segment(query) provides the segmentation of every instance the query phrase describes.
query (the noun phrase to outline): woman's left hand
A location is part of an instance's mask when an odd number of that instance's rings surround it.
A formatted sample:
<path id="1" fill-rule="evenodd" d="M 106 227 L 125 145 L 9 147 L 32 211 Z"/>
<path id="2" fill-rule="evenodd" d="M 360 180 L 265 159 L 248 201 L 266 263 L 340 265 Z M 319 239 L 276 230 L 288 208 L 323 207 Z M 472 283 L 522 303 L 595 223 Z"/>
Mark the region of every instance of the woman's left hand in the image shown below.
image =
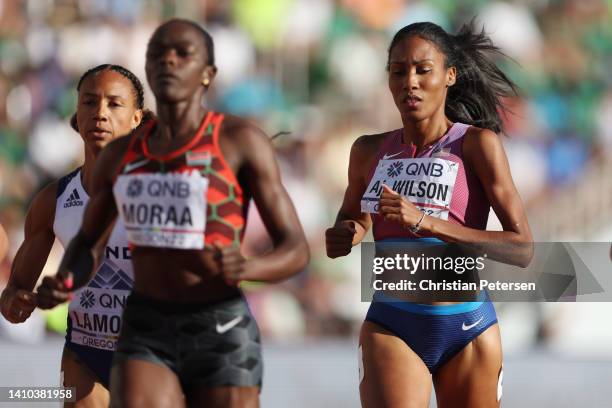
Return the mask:
<path id="1" fill-rule="evenodd" d="M 409 228 L 412 227 L 419 222 L 423 214 L 416 206 L 403 196 L 393 190 L 388 186 L 383 184 L 383 191 L 380 197 L 379 206 L 379 213 L 386 220 L 399 223 L 405 228 Z"/>
<path id="2" fill-rule="evenodd" d="M 244 278 L 246 259 L 241 253 L 239 247 L 234 245 L 222 246 L 217 243 L 214 244 L 215 250 L 215 254 L 214 256 L 219 268 L 220 274 L 227 284 L 231 286 L 235 286 Z"/>

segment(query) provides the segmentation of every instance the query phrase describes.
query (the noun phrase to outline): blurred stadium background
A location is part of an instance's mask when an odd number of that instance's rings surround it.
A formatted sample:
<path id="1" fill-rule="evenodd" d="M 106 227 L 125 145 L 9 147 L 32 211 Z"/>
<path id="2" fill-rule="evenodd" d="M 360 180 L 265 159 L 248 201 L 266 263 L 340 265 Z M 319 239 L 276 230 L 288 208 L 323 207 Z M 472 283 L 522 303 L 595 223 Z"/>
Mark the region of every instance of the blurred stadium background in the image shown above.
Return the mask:
<path id="1" fill-rule="evenodd" d="M 331 261 L 324 256 L 324 229 L 333 222 L 343 194 L 350 146 L 359 135 L 400 127 L 400 119 L 386 86 L 386 51 L 394 31 L 411 22 L 430 20 L 453 32 L 474 16 L 513 60 L 503 62 L 504 70 L 521 86 L 521 96 L 507 101 L 515 113 L 506 118 L 507 134 L 504 141 L 515 181 L 527 208 L 536 241 L 612 241 L 612 219 L 612 2 L 608 0 L 420 1 L 398 0 L 28 0 L 0 0 L 0 221 L 10 234 L 10 254 L 0 267 L 0 289 L 7 283 L 12 257 L 23 238 L 24 215 L 31 198 L 46 183 L 76 167 L 82 160 L 82 143 L 68 123 L 76 104 L 76 81 L 86 69 L 105 62 L 125 65 L 143 80 L 146 43 L 153 30 L 162 20 L 175 16 L 196 19 L 213 34 L 219 71 L 208 98 L 209 107 L 253 118 L 270 134 L 289 131 L 275 140 L 284 181 L 296 205 L 314 254 L 308 269 L 284 284 L 265 286 L 247 285 L 249 300 L 263 332 L 267 362 L 262 399 L 263 406 L 325 407 L 358 405 L 356 335 L 369 304 L 360 302 L 359 250 L 342 260 Z M 539 407 L 612 406 L 606 394 L 612 384 L 612 306 L 602 303 L 552 304 L 505 303 L 497 305 L 506 357 L 504 406 Z M 58 319 L 37 313 L 26 323 L 15 327 L 0 318 L 0 385 L 57 385 L 61 340 L 49 327 Z M 250 217 L 245 249 L 250 255 L 264 251 L 271 245 L 255 210 Z M 586 255 L 588 266 L 610 273 L 608 253 Z M 63 252 L 58 246 L 52 253 L 45 274 L 54 270 Z M 154 110 L 154 100 L 147 88 L 146 105 Z M 488 227 L 500 228 L 493 215 Z"/>

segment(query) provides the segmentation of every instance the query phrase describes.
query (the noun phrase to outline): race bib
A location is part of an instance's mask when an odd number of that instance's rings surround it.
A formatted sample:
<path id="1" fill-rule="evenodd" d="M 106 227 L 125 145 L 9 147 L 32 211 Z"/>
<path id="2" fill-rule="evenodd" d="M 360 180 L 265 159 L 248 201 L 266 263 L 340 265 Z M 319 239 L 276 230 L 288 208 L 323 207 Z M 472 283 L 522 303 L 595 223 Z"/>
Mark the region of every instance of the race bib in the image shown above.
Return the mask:
<path id="1" fill-rule="evenodd" d="M 132 244 L 139 246 L 184 249 L 204 249 L 204 234 L 206 222 L 206 197 L 209 180 L 196 171 L 190 173 L 146 174 L 122 175 L 118 177 L 114 187 L 114 192 L 119 211 L 125 224 L 128 240 Z"/>
<path id="2" fill-rule="evenodd" d="M 379 161 L 372 178 L 361 200 L 361 211 L 365 213 L 377 213 L 383 184 L 387 185 L 395 191 L 410 200 L 416 207 L 430 216 L 447 220 L 453 191 L 459 167 L 458 163 L 440 158 L 414 158 L 412 159 L 388 159 Z"/>
<path id="3" fill-rule="evenodd" d="M 122 313 L 133 284 L 132 278 L 109 259 L 105 259 L 93 278 L 86 287 L 75 291 L 73 300 L 69 306 L 69 315 L 71 323 L 70 341 L 75 344 L 111 351 L 115 350 L 122 323 Z"/>

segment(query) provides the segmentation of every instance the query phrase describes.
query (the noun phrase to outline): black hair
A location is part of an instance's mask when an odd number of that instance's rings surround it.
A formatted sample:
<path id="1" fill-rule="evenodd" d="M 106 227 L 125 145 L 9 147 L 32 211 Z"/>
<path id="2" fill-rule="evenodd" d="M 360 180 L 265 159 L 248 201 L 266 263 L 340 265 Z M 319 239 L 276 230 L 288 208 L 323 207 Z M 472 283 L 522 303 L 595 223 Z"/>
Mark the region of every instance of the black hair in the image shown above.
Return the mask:
<path id="1" fill-rule="evenodd" d="M 417 36 L 433 43 L 445 56 L 445 67 L 456 67 L 456 83 L 448 89 L 445 107 L 445 114 L 452 122 L 461 122 L 492 130 L 498 133 L 503 133 L 504 129 L 499 110 L 505 112 L 509 111 L 502 101 L 504 97 L 514 96 L 518 95 L 518 87 L 496 64 L 492 57 L 497 56 L 506 57 L 484 32 L 484 26 L 481 31 L 476 30 L 473 18 L 469 23 L 463 25 L 456 35 L 449 34 L 439 26 L 433 23 L 425 22 L 414 23 L 404 27 L 395 34 L 388 51 L 389 59 L 393 48 L 400 40 L 413 36 Z M 390 68 L 388 58 L 387 70 Z"/>
<path id="2" fill-rule="evenodd" d="M 205 63 L 210 66 L 215 67 L 215 63 L 214 44 L 212 36 L 198 23 L 192 20 L 177 18 L 175 18 L 168 21 L 160 26 L 161 27 L 167 24 L 175 22 L 182 23 L 186 24 L 196 29 L 203 40 L 208 57 L 208 61 Z"/>
<path id="3" fill-rule="evenodd" d="M 85 79 L 91 75 L 95 75 L 103 71 L 109 70 L 114 71 L 122 75 L 132 83 L 135 97 L 135 104 L 138 109 L 144 109 L 144 89 L 142 84 L 138 77 L 129 70 L 120 65 L 108 64 L 102 64 L 88 70 L 82 75 L 77 84 L 77 92 L 79 91 Z M 76 119 L 76 113 L 71 117 L 70 124 L 73 129 L 78 132 L 78 127 Z M 143 116 L 149 115 L 148 110 Z"/>

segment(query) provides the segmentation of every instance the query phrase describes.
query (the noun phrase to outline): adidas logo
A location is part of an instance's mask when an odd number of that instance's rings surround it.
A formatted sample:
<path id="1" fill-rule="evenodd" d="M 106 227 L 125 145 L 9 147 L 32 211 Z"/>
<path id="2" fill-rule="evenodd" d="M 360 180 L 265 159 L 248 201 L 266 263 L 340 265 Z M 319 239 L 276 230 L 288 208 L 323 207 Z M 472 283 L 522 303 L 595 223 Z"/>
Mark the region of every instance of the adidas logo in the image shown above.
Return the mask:
<path id="1" fill-rule="evenodd" d="M 78 206 L 83 206 L 84 204 L 80 197 L 76 188 L 75 188 L 64 204 L 64 208 L 68 208 Z"/>

